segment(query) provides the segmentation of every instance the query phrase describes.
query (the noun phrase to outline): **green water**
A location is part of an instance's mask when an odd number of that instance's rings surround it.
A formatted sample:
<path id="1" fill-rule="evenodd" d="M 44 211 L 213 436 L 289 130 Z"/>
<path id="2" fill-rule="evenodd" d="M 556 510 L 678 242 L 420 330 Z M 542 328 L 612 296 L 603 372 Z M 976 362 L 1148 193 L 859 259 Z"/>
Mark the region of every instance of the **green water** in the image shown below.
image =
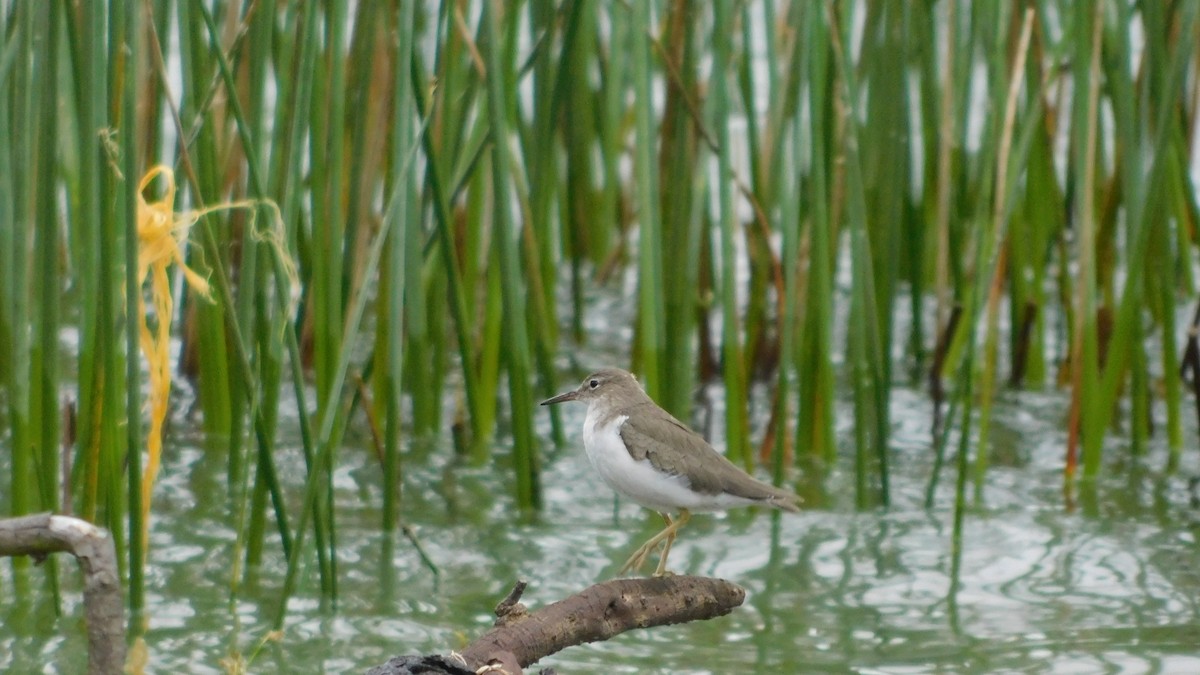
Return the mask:
<path id="1" fill-rule="evenodd" d="M 946 470 L 934 509 L 922 507 L 932 460 L 928 434 L 929 404 L 924 393 L 899 388 L 894 395 L 894 505 L 889 510 L 855 511 L 851 465 L 799 479 L 808 507 L 799 516 L 747 510 L 693 519 L 671 554 L 674 571 L 725 577 L 747 588 L 747 602 L 729 616 L 703 623 L 627 633 L 605 643 L 572 648 L 543 661 L 566 673 L 635 672 L 1200 672 L 1200 509 L 1190 503 L 1188 477 L 1198 473 L 1196 452 L 1188 452 L 1178 475 L 1161 475 L 1164 450 L 1157 445 L 1141 464 L 1112 466 L 1096 488 L 1080 490 L 1070 509 L 1061 488 L 1063 394 L 1006 394 L 998 408 L 995 453 L 983 500 L 967 517 L 963 565 L 954 595 L 950 573 L 953 464 Z M 503 455 L 493 467 L 452 466 L 445 442 L 409 455 L 404 470 L 404 514 L 441 573 L 436 578 L 402 536 L 388 555 L 378 530 L 380 469 L 362 438 L 352 434 L 336 473 L 341 598 L 336 609 L 321 605 L 311 560 L 299 597 L 292 601 L 283 644 L 265 646 L 251 665 L 252 672 L 357 672 L 399 653 L 447 652 L 488 628 L 491 609 L 519 577 L 531 582 L 524 601 L 536 608 L 610 576 L 633 548 L 657 529 L 661 521 L 631 503 L 615 504 L 611 492 L 596 481 L 578 444 L 583 407 L 564 409 L 570 445 L 558 452 L 545 442 L 546 510 L 533 520 L 515 513 Z M 232 613 L 228 603 L 231 520 L 225 496 L 225 458 L 205 451 L 198 431 L 177 418 L 155 499 L 148 587 L 150 672 L 217 673 L 233 642 L 248 654 L 268 627 L 284 575 L 277 541 Z M 16 577 L 7 563 L 0 574 L 0 668 L 7 672 L 82 672 L 85 659 L 78 576 L 65 558 L 63 617 L 56 618 L 38 570 Z M 301 457 L 294 447 L 280 458 L 294 503 L 302 485 Z"/>
<path id="2" fill-rule="evenodd" d="M 824 472 L 812 468 L 794 475 L 806 503 L 800 515 L 748 509 L 692 518 L 671 553 L 673 571 L 729 578 L 747 589 L 747 602 L 728 616 L 706 622 L 627 633 L 607 642 L 570 648 L 539 663 L 570 673 L 727 673 L 1200 672 L 1200 505 L 1194 503 L 1188 480 L 1200 474 L 1200 455 L 1188 447 L 1178 473 L 1165 475 L 1165 439 L 1159 433 L 1137 463 L 1119 439 L 1110 442 L 1104 479 L 1064 496 L 1062 471 L 1068 398 L 1065 392 L 1004 392 L 997 400 L 986 489 L 966 517 L 963 563 L 956 585 L 950 574 L 955 461 L 948 457 L 932 509 L 923 505 L 934 461 L 929 426 L 932 410 L 926 391 L 898 386 L 892 391 L 892 507 L 865 511 L 856 509 L 850 386 L 844 385 L 837 412 L 842 461 Z M 382 474 L 360 412 L 339 454 L 335 476 L 340 596 L 336 608 L 321 602 L 312 545 L 298 595 L 290 603 L 284 640 L 261 648 L 249 669 L 255 673 L 358 673 L 397 654 L 449 652 L 490 627 L 493 608 L 519 578 L 530 582 L 523 601 L 534 609 L 613 576 L 632 550 L 661 527 L 661 519 L 629 502 L 619 503 L 593 473 L 580 445 L 583 405 L 563 405 L 567 447 L 553 448 L 548 413 L 539 414 L 546 508 L 534 518 L 515 510 L 506 435 L 499 433 L 494 464 L 474 467 L 455 463 L 449 437 L 405 444 L 402 514 L 440 573 L 435 576 L 400 533 L 389 544 L 379 532 Z M 276 609 L 285 569 L 277 538 L 269 540 L 265 564 L 248 575 L 235 611 L 228 605 L 234 517 L 226 493 L 226 456 L 207 448 L 197 420 L 188 416 L 190 391 L 180 384 L 162 471 L 155 490 L 147 587 L 149 672 L 219 673 L 232 647 L 249 656 L 268 631 Z M 63 614 L 57 618 L 39 569 L 15 576 L 9 563 L 0 563 L 0 672 L 83 673 L 87 656 L 78 575 L 70 558 L 62 558 Z M 573 353 L 581 369 L 623 361 L 631 324 L 619 292 L 590 295 L 588 316 L 617 319 L 591 328 L 592 344 Z M 279 471 L 294 515 L 301 501 L 304 472 L 292 400 L 281 403 Z M 720 385 L 699 392 L 694 427 L 722 439 Z M 767 390 L 752 401 L 755 439 L 762 438 Z M 1196 419 L 1188 417 L 1184 437 L 1196 443 Z M 577 384 L 565 375 L 560 391 Z M 2 448 L 0 474 L 10 454 Z"/>

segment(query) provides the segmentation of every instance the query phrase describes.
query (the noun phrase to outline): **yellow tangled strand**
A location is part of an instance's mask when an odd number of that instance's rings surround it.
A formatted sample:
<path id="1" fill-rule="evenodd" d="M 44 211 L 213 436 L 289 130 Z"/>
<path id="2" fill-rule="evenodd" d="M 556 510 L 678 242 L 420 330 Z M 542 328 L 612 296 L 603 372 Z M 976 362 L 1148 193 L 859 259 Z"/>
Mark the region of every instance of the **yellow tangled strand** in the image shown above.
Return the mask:
<path id="1" fill-rule="evenodd" d="M 186 241 L 191 227 L 204 213 L 193 211 L 178 213 L 173 211 L 176 188 L 173 171 L 167 166 L 159 165 L 150 169 L 142 178 L 138 186 L 137 225 L 139 244 L 137 276 L 141 285 L 151 273 L 151 293 L 157 324 L 151 329 L 144 299 L 139 295 L 138 304 L 140 347 L 147 364 L 150 383 L 148 401 L 150 424 L 147 439 L 148 461 L 142 476 L 142 518 L 143 536 L 148 532 L 151 492 L 161 464 L 162 430 L 168 408 L 171 385 L 171 373 L 169 353 L 169 337 L 174 308 L 167 267 L 176 262 L 181 268 L 189 285 L 202 297 L 210 299 L 210 286 L 204 278 L 186 265 L 181 248 Z M 143 194 L 148 185 L 161 174 L 167 186 L 158 201 L 147 202 Z"/>
<path id="2" fill-rule="evenodd" d="M 279 258 L 290 289 L 290 297 L 286 299 L 287 317 L 293 316 L 298 298 L 299 279 L 284 240 L 282 218 L 277 205 L 269 200 L 244 200 L 214 205 L 200 210 L 173 212 L 176 189 L 174 171 L 165 165 L 158 165 L 147 171 L 138 185 L 137 224 L 139 246 L 137 275 L 140 286 L 150 274 L 156 326 L 151 329 L 144 299 L 139 295 L 138 304 L 140 348 L 147 363 L 150 383 L 148 401 L 150 423 L 147 439 L 148 459 L 141 479 L 143 540 L 147 542 L 151 494 L 161 463 L 163 426 L 168 408 L 171 383 L 169 340 L 174 308 L 167 268 L 173 263 L 180 265 L 187 282 L 199 296 L 211 301 L 210 286 L 206 279 L 185 264 L 181 247 L 187 240 L 191 228 L 201 217 L 215 211 L 255 207 L 262 204 L 270 208 L 274 222 L 262 231 L 254 230 L 253 235 L 271 247 Z M 160 175 L 166 183 L 162 198 L 148 203 L 142 192 Z"/>

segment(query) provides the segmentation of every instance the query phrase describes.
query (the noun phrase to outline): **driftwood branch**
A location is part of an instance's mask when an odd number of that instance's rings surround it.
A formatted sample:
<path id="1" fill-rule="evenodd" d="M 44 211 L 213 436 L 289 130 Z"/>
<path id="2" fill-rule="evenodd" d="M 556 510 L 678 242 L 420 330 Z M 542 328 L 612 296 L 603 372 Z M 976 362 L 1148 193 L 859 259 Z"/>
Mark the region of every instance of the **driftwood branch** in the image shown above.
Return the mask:
<path id="1" fill-rule="evenodd" d="M 517 602 L 525 584 L 521 581 L 496 609 L 497 620 L 493 628 L 473 642 L 460 653 L 452 656 L 399 657 L 369 671 L 369 675 L 383 675 L 408 672 L 445 673 L 505 672 L 513 675 L 542 658 L 570 646 L 605 640 L 631 629 L 675 624 L 718 617 L 729 613 L 744 601 L 746 591 L 731 582 L 719 579 L 691 576 L 670 576 L 653 578 L 618 579 L 594 585 L 574 595 L 532 612 Z M 434 664 L 429 659 L 434 659 L 442 669 L 423 670 Z"/>
<path id="2" fill-rule="evenodd" d="M 96 675 L 121 674 L 123 670 L 125 655 L 124 610 L 114 543 L 106 531 L 86 521 L 71 517 L 48 514 L 39 514 L 0 521 L 0 556 L 29 555 L 40 561 L 49 553 L 66 551 L 75 556 L 84 575 L 84 600 L 89 642 L 89 673 Z"/>

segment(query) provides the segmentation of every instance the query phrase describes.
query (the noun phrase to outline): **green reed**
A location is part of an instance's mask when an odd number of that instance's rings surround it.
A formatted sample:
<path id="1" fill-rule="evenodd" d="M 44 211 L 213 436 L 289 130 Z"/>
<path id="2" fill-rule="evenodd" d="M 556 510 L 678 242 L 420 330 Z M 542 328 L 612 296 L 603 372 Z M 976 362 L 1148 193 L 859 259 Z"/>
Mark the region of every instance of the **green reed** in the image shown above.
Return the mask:
<path id="1" fill-rule="evenodd" d="M 660 178 L 653 165 L 653 151 L 658 139 L 654 124 L 651 51 L 653 37 L 648 30 L 651 24 L 649 3 L 634 3 L 628 16 L 617 15 L 616 20 L 627 22 L 631 47 L 630 67 L 634 97 L 633 112 L 635 121 L 634 152 L 634 176 L 638 214 L 638 299 L 636 360 L 643 375 L 643 384 L 650 397 L 660 398 L 664 387 L 660 365 L 665 346 L 665 337 L 660 322 L 664 318 L 663 279 L 662 222 L 660 212 Z"/>
<path id="2" fill-rule="evenodd" d="M 829 150 L 833 136 L 832 108 L 827 86 L 809 90 L 808 111 L 809 174 L 806 187 L 797 198 L 808 203 L 807 214 L 810 235 L 809 276 L 805 313 L 810 318 L 801 325 L 801 362 L 796 366 L 799 378 L 808 380 L 809 386 L 799 385 L 796 442 L 798 452 L 806 449 L 815 457 L 831 464 L 836 459 L 837 445 L 833 432 L 834 414 L 834 375 L 832 357 L 832 337 L 834 286 L 838 229 L 830 211 L 831 186 Z M 794 13 L 796 24 L 806 30 L 796 32 L 806 38 L 797 43 L 805 45 L 803 57 L 807 64 L 808 81 L 822 81 L 829 76 L 830 61 L 828 31 L 823 16 L 823 8 L 814 4 Z M 797 135 L 803 129 L 798 106 L 797 111 Z"/>
<path id="3" fill-rule="evenodd" d="M 661 217 L 662 323 L 671 328 L 662 335 L 663 358 L 661 362 L 661 381 L 671 384 L 661 388 L 659 399 L 664 408 L 678 415 L 686 415 L 690 410 L 695 374 L 694 328 L 696 323 L 695 288 L 699 280 L 699 257 L 690 252 L 697 250 L 700 238 L 697 202 L 707 193 L 704 177 L 693 177 L 695 161 L 704 156 L 695 122 L 698 79 L 696 43 L 701 39 L 696 33 L 699 27 L 693 17 L 695 7 L 686 2 L 671 2 L 665 6 L 663 35 L 654 43 L 666 76 L 665 100 L 658 134 L 662 142 L 658 150 L 659 174 L 658 210 Z"/>
<path id="4" fill-rule="evenodd" d="M 715 134 L 718 176 L 717 186 L 720 239 L 719 245 L 722 313 L 721 352 L 726 394 L 726 451 L 733 458 L 749 461 L 746 406 L 747 384 L 742 356 L 741 338 L 738 328 L 738 304 L 736 296 L 737 284 L 735 278 L 734 230 L 731 145 L 729 126 L 729 100 L 731 88 L 727 80 L 730 69 L 730 41 L 732 31 L 726 30 L 732 21 L 729 5 L 722 3 L 715 6 L 713 40 L 713 66 L 714 70 L 711 109 Z"/>
<path id="5" fill-rule="evenodd" d="M 463 460 L 503 467 L 519 508 L 536 510 L 541 500 L 536 401 L 595 365 L 572 354 L 591 349 L 591 296 L 630 289 L 631 338 L 612 359 L 637 370 L 650 394 L 688 421 L 697 385 L 723 391 L 723 450 L 750 468 L 760 458 L 786 483 L 796 463 L 818 472 L 843 461 L 855 468 L 859 505 L 888 504 L 894 387 L 930 388 L 935 459 L 926 502 L 932 506 L 946 446 L 957 437 L 956 517 L 961 521 L 967 473 L 983 499 L 997 402 L 1006 390 L 1059 388 L 1072 404 L 1063 432 L 1065 478 L 1103 474 L 1107 439 L 1127 436 L 1135 454 L 1164 432 L 1172 470 L 1186 442 L 1179 303 L 1192 301 L 1197 205 L 1190 169 L 1195 115 L 1197 9 L 1190 3 L 906 2 L 551 2 L 193 2 L 0 3 L 0 413 L 7 424 L 8 510 L 69 509 L 110 527 L 126 558 L 132 608 L 144 607 L 146 546 L 140 504 L 143 374 L 136 324 L 136 183 L 151 165 L 166 163 L 178 174 L 177 212 L 239 202 L 243 207 L 207 213 L 194 227 L 187 261 L 212 283 L 212 300 L 179 293 L 180 378 L 194 385 L 207 451 L 224 454 L 233 541 L 230 600 L 267 559 L 288 560 L 278 624 L 310 558 L 325 598 L 337 596 L 338 520 L 333 480 L 348 429 L 380 419 L 378 492 L 389 542 L 403 516 L 404 461 L 450 437 Z M 303 492 L 278 478 L 291 450 L 304 465 Z M 577 441 L 553 410 L 546 428 L 555 445 Z M 61 332 L 78 327 L 77 354 L 60 353 Z M 838 412 L 855 422 L 846 439 L 837 438 Z M 74 435 L 62 421 L 64 405 L 75 410 Z"/>
<path id="6" fill-rule="evenodd" d="M 415 13 L 411 4 L 401 10 L 397 19 L 396 60 L 394 69 L 393 134 L 390 162 L 396 176 L 392 190 L 391 245 L 387 267 L 387 322 L 378 322 L 389 330 L 376 334 L 386 341 L 386 350 L 377 350 L 377 354 L 386 354 L 387 376 L 384 390 L 385 430 L 383 529 L 391 534 L 396 528 L 400 504 L 400 451 L 402 390 L 400 386 L 403 382 L 403 350 L 404 292 L 411 280 L 419 284 L 419 265 L 409 269 L 408 258 L 419 259 L 419 251 L 409 251 L 409 247 L 417 248 L 421 244 L 413 172 L 400 170 L 417 146 L 413 123 L 417 112 L 414 97 L 412 60 Z"/>
<path id="7" fill-rule="evenodd" d="M 880 335 L 883 330 L 876 304 L 877 276 L 873 262 L 872 243 L 868 228 L 858 131 L 854 118 L 848 118 L 835 133 L 841 144 L 846 215 L 850 241 L 849 251 L 853 281 L 848 319 L 855 328 L 849 332 L 847 352 L 850 362 L 850 374 L 855 406 L 855 433 L 856 501 L 861 507 L 870 504 L 871 478 L 875 474 L 868 465 L 872 454 L 878 458 L 879 498 L 885 506 L 888 502 L 887 459 L 886 445 L 888 422 L 887 398 L 888 382 L 884 374 L 885 362 L 889 360 Z M 846 23 L 838 19 L 834 4 L 828 4 L 826 13 L 830 19 L 831 44 L 837 79 L 835 97 L 838 105 L 847 110 L 858 110 L 857 96 L 858 92 L 850 62 L 848 35 L 841 34 Z"/>

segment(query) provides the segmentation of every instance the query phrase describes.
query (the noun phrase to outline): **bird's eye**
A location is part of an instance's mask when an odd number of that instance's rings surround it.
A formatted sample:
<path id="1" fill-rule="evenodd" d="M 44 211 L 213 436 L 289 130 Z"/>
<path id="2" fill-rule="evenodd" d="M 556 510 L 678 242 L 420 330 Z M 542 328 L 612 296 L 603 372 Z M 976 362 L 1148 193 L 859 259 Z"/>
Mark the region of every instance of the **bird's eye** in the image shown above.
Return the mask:
<path id="1" fill-rule="evenodd" d="M 590 389 L 594 389 L 598 388 L 600 382 L 596 379 L 591 379 L 588 384 Z"/>

